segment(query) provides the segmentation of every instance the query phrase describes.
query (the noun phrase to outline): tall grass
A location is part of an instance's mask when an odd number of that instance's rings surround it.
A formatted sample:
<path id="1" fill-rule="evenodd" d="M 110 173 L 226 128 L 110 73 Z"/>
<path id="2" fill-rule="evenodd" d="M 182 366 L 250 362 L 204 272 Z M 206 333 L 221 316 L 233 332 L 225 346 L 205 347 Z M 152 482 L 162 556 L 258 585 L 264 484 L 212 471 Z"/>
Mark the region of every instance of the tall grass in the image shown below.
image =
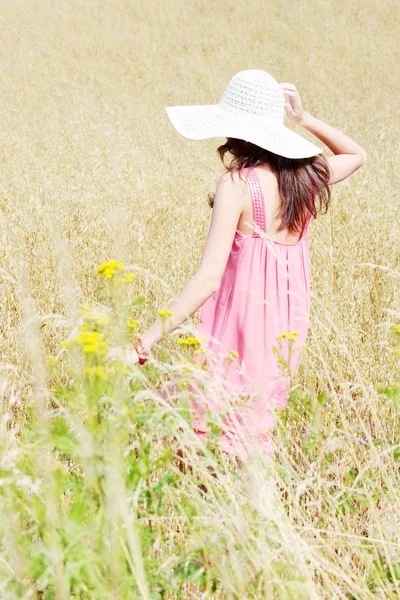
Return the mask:
<path id="1" fill-rule="evenodd" d="M 400 22 L 394 1 L 291 3 L 146 1 L 104 1 L 18 0 L 0 5 L 1 51 L 0 291 L 1 503 L 0 598 L 283 598 L 396 598 L 400 596 L 399 480 L 399 352 L 395 326 L 400 320 L 399 176 L 398 50 L 394 38 Z M 61 345 L 82 319 L 80 305 L 88 305 L 110 316 L 107 326 L 86 315 L 87 331 L 100 331 L 109 345 L 128 335 L 127 322 L 137 317 L 139 332 L 151 324 L 158 308 L 165 307 L 196 270 L 211 215 L 206 200 L 220 173 L 215 140 L 193 143 L 178 136 L 166 118 L 165 105 L 216 102 L 233 73 L 246 68 L 264 68 L 281 81 L 295 82 L 308 111 L 349 134 L 368 151 L 364 168 L 334 187 L 331 211 L 311 225 L 312 302 L 311 327 L 298 378 L 294 383 L 289 406 L 279 417 L 272 462 L 254 455 L 242 469 L 216 448 L 215 442 L 197 439 L 190 426 L 188 383 L 203 374 L 194 371 L 192 351 L 177 344 L 177 337 L 195 331 L 198 314 L 154 349 L 155 360 L 142 368 L 105 365 L 102 352 L 85 353 L 82 344 Z M 101 261 L 118 259 L 137 277 L 118 287 L 94 274 Z M 159 393 L 165 382 L 178 377 L 181 386 L 176 394 Z M 177 449 L 185 450 L 179 466 Z"/>

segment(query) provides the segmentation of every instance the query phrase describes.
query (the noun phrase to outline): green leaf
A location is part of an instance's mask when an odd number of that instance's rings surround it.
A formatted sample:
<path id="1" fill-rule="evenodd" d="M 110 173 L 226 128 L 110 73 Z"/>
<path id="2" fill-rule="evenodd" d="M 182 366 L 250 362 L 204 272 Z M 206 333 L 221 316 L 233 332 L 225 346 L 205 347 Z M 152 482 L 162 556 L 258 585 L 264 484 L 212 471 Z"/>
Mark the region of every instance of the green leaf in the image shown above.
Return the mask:
<path id="1" fill-rule="evenodd" d="M 130 310 L 139 310 L 139 311 L 143 309 L 145 304 L 146 298 L 143 294 L 142 296 L 137 296 L 129 305 Z"/>
<path id="2" fill-rule="evenodd" d="M 400 411 L 400 385 L 394 384 L 387 386 L 380 384 L 376 384 L 376 389 L 386 395 L 386 397 L 392 401 L 396 411 Z"/>
<path id="3" fill-rule="evenodd" d="M 394 561 L 391 566 L 393 570 L 388 567 L 386 574 L 388 579 L 390 583 L 394 583 L 393 575 L 394 575 L 395 580 L 400 580 L 400 563 L 396 561 Z M 392 575 L 392 571 L 393 571 L 393 574 Z"/>
<path id="4" fill-rule="evenodd" d="M 29 571 L 33 581 L 37 581 L 43 574 L 46 570 L 48 566 L 45 554 L 41 553 L 33 557 L 29 565 Z"/>
<path id="5" fill-rule="evenodd" d="M 353 483 L 355 479 L 356 475 L 355 468 L 351 468 L 348 472 L 345 477 L 345 484 L 350 487 Z"/>

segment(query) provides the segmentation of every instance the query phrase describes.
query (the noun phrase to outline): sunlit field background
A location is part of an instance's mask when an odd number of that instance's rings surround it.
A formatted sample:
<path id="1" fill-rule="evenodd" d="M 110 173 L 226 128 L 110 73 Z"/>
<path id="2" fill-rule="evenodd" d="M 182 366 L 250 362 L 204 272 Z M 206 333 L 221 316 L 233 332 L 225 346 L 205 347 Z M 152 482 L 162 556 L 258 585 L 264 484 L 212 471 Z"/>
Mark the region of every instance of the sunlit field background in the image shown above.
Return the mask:
<path id="1" fill-rule="evenodd" d="M 0 599 L 128 599 L 188 598 L 371 599 L 400 597 L 400 431 L 399 346 L 400 307 L 399 112 L 399 12 L 395 0 L 280 1 L 86 0 L 2 0 L 0 7 L 0 351 L 1 443 L 0 470 Z M 198 314 L 153 350 L 154 363 L 128 369 L 106 366 L 99 347 L 86 353 L 84 343 L 62 344 L 76 327 L 98 332 L 112 346 L 136 319 L 136 333 L 143 331 L 180 291 L 197 268 L 212 214 L 206 200 L 223 170 L 215 150 L 222 140 L 190 141 L 179 136 L 166 117 L 165 105 L 217 103 L 229 80 L 239 69 L 264 68 L 280 82 L 295 83 L 308 112 L 348 134 L 367 151 L 367 162 L 350 178 L 332 187 L 332 208 L 310 225 L 312 306 L 310 332 L 289 406 L 279 417 L 272 464 L 254 457 L 243 470 L 191 433 L 185 381 L 178 396 L 167 400 L 157 392 L 164 380 L 190 376 L 194 348 L 176 343 L 195 332 Z M 95 272 L 101 263 L 117 259 L 135 279 L 119 283 Z M 297 126 L 284 122 L 321 146 L 321 142 Z M 183 449 L 184 462 L 177 463 L 177 449 Z"/>

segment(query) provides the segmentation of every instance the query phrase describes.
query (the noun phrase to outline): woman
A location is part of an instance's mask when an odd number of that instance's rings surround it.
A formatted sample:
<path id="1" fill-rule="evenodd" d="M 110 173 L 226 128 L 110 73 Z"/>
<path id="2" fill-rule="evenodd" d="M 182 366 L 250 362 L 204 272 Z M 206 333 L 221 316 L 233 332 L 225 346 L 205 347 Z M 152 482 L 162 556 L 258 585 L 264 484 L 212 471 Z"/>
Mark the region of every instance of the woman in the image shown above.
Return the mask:
<path id="1" fill-rule="evenodd" d="M 178 132 L 191 140 L 224 136 L 228 140 L 217 149 L 227 171 L 219 178 L 214 197 L 210 199 L 212 210 L 211 223 L 198 270 L 168 308 L 173 315 L 165 324 L 159 318 L 124 351 L 128 361 L 145 363 L 152 347 L 163 339 L 162 331 L 172 332 L 201 307 L 199 330 L 211 358 L 202 353 L 198 360 L 206 360 L 208 370 L 223 376 L 233 408 L 224 418 L 220 439 L 221 449 L 242 456 L 244 439 L 271 457 L 271 430 L 275 427 L 274 410 L 286 407 L 291 378 L 297 371 L 309 324 L 310 296 L 308 229 L 310 219 L 318 217 L 315 201 L 319 196 L 319 211 L 328 209 L 331 195 L 330 186 L 354 173 L 366 160 L 365 150 L 344 134 L 305 111 L 296 87 L 290 83 L 279 83 L 263 70 L 246 70 L 238 73 L 232 78 L 218 104 L 208 105 L 166 107 L 167 114 Z M 210 389 L 206 395 L 193 400 L 195 432 L 205 436 L 210 428 L 206 416 L 222 410 L 217 395 Z M 285 111 L 289 118 L 315 135 L 333 152 L 333 156 L 324 157 L 320 148 L 282 124 Z M 227 153 L 233 158 L 228 166 L 223 162 Z M 230 353 L 229 369 L 226 371 L 226 356 Z M 246 397 L 248 402 L 236 402 Z"/>

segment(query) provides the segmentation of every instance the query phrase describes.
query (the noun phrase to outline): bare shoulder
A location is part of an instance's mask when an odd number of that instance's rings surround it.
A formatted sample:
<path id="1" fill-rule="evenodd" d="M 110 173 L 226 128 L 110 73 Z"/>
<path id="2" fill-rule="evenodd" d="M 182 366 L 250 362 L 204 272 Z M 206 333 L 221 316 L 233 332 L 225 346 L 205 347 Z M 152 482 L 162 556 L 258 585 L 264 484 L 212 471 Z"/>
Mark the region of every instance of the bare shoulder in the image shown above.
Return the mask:
<path id="1" fill-rule="evenodd" d="M 246 180 L 242 173 L 241 175 L 238 170 L 239 169 L 233 169 L 230 171 L 226 171 L 220 176 L 219 181 L 219 182 L 226 183 L 230 182 L 235 184 L 244 186 L 246 182 Z"/>
<path id="2" fill-rule="evenodd" d="M 218 178 L 217 188 L 224 193 L 236 196 L 242 199 L 246 196 L 247 192 L 247 184 L 246 179 L 244 175 L 239 173 L 238 169 L 234 169 L 231 171 L 225 172 Z"/>

